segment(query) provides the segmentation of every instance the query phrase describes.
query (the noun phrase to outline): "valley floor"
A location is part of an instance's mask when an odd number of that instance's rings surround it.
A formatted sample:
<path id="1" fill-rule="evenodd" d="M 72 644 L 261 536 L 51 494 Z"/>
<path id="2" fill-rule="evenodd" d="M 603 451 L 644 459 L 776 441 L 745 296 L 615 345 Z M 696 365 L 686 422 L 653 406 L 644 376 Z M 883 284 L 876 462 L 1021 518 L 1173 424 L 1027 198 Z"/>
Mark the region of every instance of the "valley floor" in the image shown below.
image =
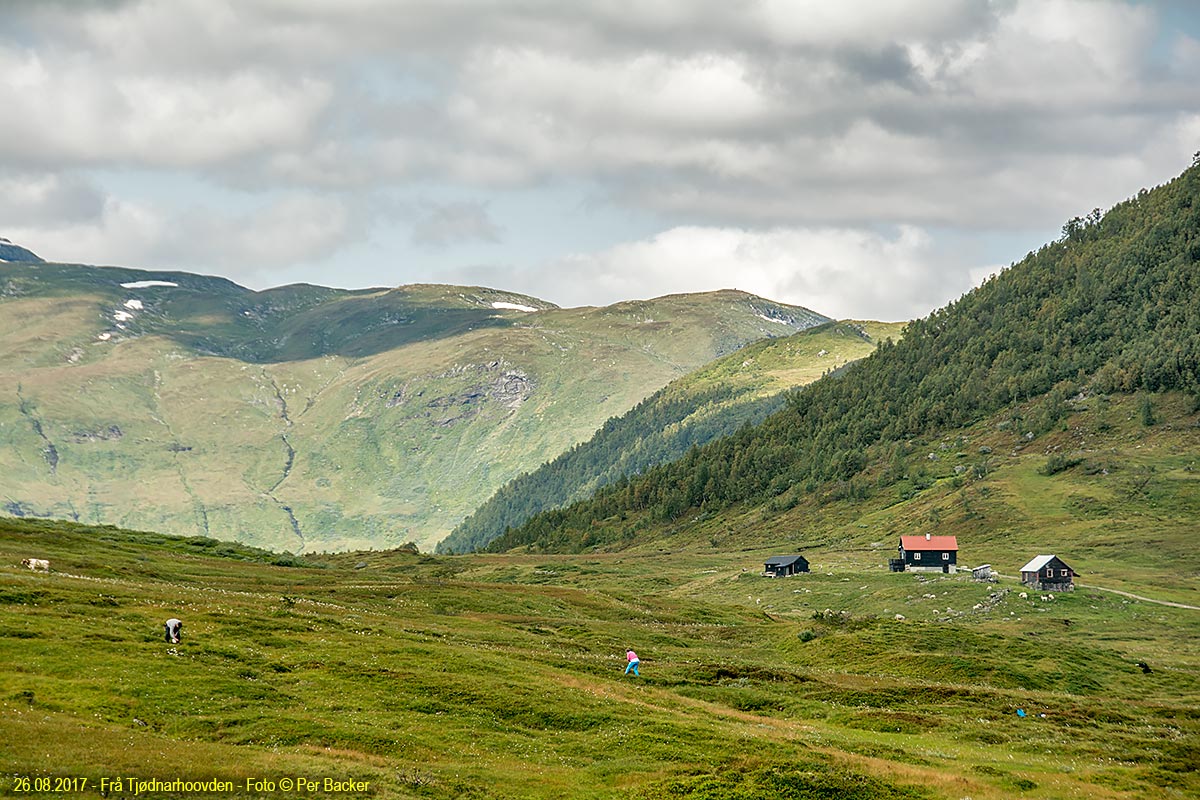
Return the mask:
<path id="1" fill-rule="evenodd" d="M 967 576 L 892 574 L 876 550 L 812 556 L 813 573 L 783 580 L 760 577 L 765 551 L 432 557 L 395 552 L 344 554 L 285 567 L 258 552 L 212 541 L 0 519 L 0 794 L 96 797 L 115 779 L 229 781 L 214 797 L 743 798 L 1180 798 L 1200 795 L 1200 613 L 1085 588 L 1050 598 L 1007 581 L 980 584 Z M 174 615 L 185 621 L 180 644 L 163 641 L 162 621 Z M 642 655 L 641 679 L 622 674 L 626 646 Z M 38 574 L 18 565 L 28 557 L 48 558 L 52 571 Z"/>

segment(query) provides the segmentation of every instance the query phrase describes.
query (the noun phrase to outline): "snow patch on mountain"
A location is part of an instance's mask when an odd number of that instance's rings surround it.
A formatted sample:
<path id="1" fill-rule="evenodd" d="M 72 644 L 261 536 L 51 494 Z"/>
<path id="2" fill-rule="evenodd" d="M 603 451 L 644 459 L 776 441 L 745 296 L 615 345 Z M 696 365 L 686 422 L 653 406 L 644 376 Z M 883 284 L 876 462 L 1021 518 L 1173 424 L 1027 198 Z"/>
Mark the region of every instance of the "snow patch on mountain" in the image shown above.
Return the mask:
<path id="1" fill-rule="evenodd" d="M 144 280 L 142 281 L 136 281 L 121 283 L 120 286 L 127 289 L 136 289 L 158 287 L 178 287 L 178 284 L 174 282 L 157 280 Z"/>
<path id="2" fill-rule="evenodd" d="M 765 321 L 780 324 L 787 326 L 791 326 L 792 322 L 789 320 L 782 319 L 761 314 L 758 314 L 757 317 Z"/>
<path id="3" fill-rule="evenodd" d="M 491 307 L 495 309 L 500 309 L 513 310 L 525 312 L 534 312 L 539 309 L 525 305 L 498 301 L 491 303 Z"/>

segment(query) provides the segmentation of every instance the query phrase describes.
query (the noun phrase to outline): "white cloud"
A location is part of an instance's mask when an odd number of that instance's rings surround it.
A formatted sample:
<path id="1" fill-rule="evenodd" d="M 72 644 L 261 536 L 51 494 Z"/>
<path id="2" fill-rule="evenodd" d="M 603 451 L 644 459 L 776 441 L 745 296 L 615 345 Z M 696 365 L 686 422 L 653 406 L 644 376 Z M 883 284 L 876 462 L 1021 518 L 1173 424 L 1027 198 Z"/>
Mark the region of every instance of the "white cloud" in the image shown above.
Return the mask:
<path id="1" fill-rule="evenodd" d="M 56 54 L 52 57 L 31 51 L 0 47 L 0 137 L 4 142 L 3 162 L 60 167 L 64 165 L 135 165 L 141 167 L 202 168 L 304 143 L 314 122 L 330 100 L 332 88 L 323 81 L 311 78 L 289 79 L 250 67 L 218 75 L 194 74 L 183 76 L 123 69 L 96 54 Z"/>
<path id="2" fill-rule="evenodd" d="M 68 261 L 158 269 L 181 269 L 238 275 L 238 280 L 285 265 L 325 258 L 356 233 L 355 224 L 343 202 L 309 194 L 289 194 L 244 214 L 231 214 L 214 208 L 192 207 L 178 214 L 170 210 L 109 196 L 105 199 L 101 213 L 94 219 L 58 225 L 12 226 L 10 239 L 28 246 L 47 260 Z"/>
<path id="3" fill-rule="evenodd" d="M 947 255 L 938 252 L 930 236 L 920 229 L 906 225 L 887 235 L 837 228 L 779 228 L 762 231 L 730 228 L 684 226 L 670 229 L 648 239 L 625 243 L 598 252 L 576 254 L 518 274 L 518 290 L 548 298 L 563 305 L 604 304 L 624 299 L 647 298 L 672 293 L 735 288 L 839 318 L 906 319 L 920 316 L 962 294 L 994 267 L 975 275 L 964 265 L 949 269 Z"/>

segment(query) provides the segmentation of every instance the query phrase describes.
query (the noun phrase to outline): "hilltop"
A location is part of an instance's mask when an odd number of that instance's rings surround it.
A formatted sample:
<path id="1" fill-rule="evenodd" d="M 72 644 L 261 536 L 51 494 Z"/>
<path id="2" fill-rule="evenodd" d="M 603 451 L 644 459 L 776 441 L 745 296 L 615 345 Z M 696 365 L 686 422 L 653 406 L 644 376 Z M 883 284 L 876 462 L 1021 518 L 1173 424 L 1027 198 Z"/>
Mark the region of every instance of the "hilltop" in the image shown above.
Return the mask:
<path id="1" fill-rule="evenodd" d="M 734 291 L 671 296 L 598 308 L 563 309 L 535 297 L 479 287 L 420 285 L 351 291 L 293 284 L 256 293 L 222 278 L 185 273 L 46 263 L 2 263 L 0 267 L 0 437 L 0 508 L 13 516 L 52 517 L 240 541 L 289 552 L 395 547 L 411 541 L 428 550 L 501 485 L 585 440 L 610 417 L 618 416 L 673 379 L 753 341 L 829 322 L 820 314 Z"/>

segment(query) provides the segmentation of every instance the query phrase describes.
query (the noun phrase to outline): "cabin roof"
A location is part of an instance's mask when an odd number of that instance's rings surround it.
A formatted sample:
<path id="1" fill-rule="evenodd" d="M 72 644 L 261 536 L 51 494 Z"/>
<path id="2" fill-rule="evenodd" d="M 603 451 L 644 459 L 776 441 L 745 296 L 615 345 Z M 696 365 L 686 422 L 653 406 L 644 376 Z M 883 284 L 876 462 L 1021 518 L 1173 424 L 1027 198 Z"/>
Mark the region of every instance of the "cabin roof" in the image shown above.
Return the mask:
<path id="1" fill-rule="evenodd" d="M 1019 572 L 1035 572 L 1045 567 L 1048 563 L 1057 557 L 1052 554 L 1050 555 L 1038 555 L 1021 568 Z M 1065 566 L 1069 569 L 1069 565 L 1067 565 L 1063 562 Z"/>
<path id="2" fill-rule="evenodd" d="M 777 556 L 769 558 L 765 563 L 768 566 L 786 566 L 801 561 L 806 561 L 802 555 L 792 555 L 790 556 Z"/>
<path id="3" fill-rule="evenodd" d="M 952 550 L 957 552 L 958 548 L 956 536 L 931 536 L 927 539 L 920 535 L 901 535 L 901 547 L 908 551 Z"/>

